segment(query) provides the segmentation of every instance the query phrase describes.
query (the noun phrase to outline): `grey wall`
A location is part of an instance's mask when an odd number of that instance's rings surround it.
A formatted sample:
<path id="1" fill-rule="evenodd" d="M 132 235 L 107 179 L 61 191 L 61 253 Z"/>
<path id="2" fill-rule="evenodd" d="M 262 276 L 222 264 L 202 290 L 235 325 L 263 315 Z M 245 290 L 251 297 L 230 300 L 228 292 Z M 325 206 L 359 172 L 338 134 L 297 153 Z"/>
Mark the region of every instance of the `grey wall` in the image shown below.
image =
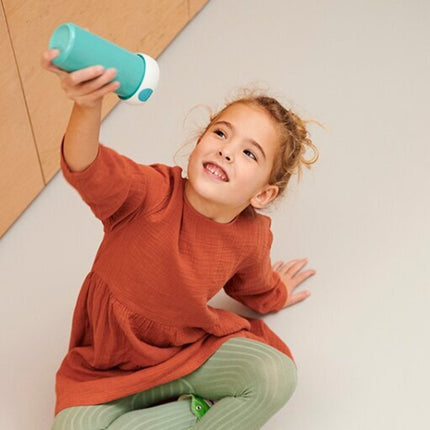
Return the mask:
<path id="1" fill-rule="evenodd" d="M 201 123 L 203 110 L 185 116 L 196 103 L 217 107 L 237 88 L 251 82 L 258 82 L 303 116 L 320 120 L 327 128 L 312 127 L 312 136 L 321 153 L 319 162 L 298 184 L 294 180 L 286 197 L 273 212 L 273 259 L 309 258 L 309 264 L 318 274 L 305 283 L 313 294 L 305 303 L 264 318 L 290 345 L 299 367 L 299 387 L 288 405 L 265 426 L 264 430 L 425 429 L 428 425 L 427 407 L 429 379 L 428 361 L 429 247 L 430 241 L 428 193 L 430 158 L 427 133 L 430 65 L 430 3 L 424 0 L 331 1 L 289 0 L 213 0 L 159 58 L 162 74 L 159 90 L 150 105 L 141 109 L 120 104 L 103 123 L 102 142 L 140 161 L 172 163 L 174 152 L 186 141 L 196 123 Z M 0 242 L 1 340 L 0 428 L 16 430 L 49 428 L 54 404 L 54 374 L 67 348 L 73 306 L 83 278 L 88 271 L 102 234 L 101 226 L 59 174 Z M 245 309 L 220 294 L 213 303 L 246 313 Z"/>

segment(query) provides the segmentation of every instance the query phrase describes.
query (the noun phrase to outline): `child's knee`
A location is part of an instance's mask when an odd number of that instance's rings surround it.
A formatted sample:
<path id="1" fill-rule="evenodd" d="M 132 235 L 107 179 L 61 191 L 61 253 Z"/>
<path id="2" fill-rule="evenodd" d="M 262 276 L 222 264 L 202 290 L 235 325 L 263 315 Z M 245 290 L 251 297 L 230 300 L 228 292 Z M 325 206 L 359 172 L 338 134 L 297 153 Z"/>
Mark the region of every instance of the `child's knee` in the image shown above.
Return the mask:
<path id="1" fill-rule="evenodd" d="M 250 392 L 255 397 L 267 407 L 275 411 L 279 410 L 284 405 L 285 405 L 295 391 L 297 384 L 297 375 L 296 366 L 290 358 L 283 354 L 277 351 L 273 351 L 273 356 L 263 360 L 256 361 L 252 370 L 250 382 L 251 383 Z"/>
<path id="2" fill-rule="evenodd" d="M 287 356 L 283 356 L 280 363 L 277 367 L 274 373 L 274 378 L 276 378 L 276 383 L 272 393 L 272 402 L 274 406 L 277 410 L 287 403 L 293 394 L 297 386 L 297 370 L 295 365 L 293 361 Z"/>

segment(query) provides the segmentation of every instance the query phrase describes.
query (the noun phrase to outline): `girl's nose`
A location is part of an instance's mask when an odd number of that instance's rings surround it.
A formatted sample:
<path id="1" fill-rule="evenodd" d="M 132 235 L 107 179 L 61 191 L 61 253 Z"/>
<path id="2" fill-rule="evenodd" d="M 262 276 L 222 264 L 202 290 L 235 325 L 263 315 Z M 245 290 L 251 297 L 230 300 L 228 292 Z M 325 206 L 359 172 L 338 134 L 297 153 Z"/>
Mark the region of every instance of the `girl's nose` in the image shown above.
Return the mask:
<path id="1" fill-rule="evenodd" d="M 219 151 L 219 154 L 223 159 L 224 157 L 226 161 L 230 162 L 232 161 L 232 157 L 230 153 L 226 150 L 222 151 Z"/>

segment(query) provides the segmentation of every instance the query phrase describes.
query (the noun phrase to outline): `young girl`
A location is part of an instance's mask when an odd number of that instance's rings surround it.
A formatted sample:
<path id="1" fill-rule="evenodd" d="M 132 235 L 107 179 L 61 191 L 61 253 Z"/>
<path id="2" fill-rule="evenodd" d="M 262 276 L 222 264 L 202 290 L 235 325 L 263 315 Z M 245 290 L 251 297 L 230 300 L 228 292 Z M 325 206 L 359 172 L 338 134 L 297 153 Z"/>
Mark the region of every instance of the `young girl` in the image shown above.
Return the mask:
<path id="1" fill-rule="evenodd" d="M 302 158 L 307 146 L 317 151 L 309 139 L 303 121 L 270 97 L 253 97 L 236 100 L 215 115 L 198 140 L 189 158 L 186 180 L 182 177 L 180 168 L 161 165 L 141 165 L 99 143 L 102 97 L 120 86 L 114 81 L 115 71 L 94 66 L 67 74 L 50 63 L 59 51 L 49 50 L 43 54 L 42 65 L 59 76 L 66 95 L 75 102 L 62 145 L 61 167 L 66 180 L 75 188 L 104 226 L 104 236 L 91 270 L 83 284 L 75 309 L 69 350 L 58 371 L 56 381 L 57 404 L 53 430 L 189 430 L 258 429 L 288 401 L 296 386 L 296 368 L 289 349 L 262 320 L 248 318 L 208 305 L 208 301 L 222 288 L 232 297 L 261 314 L 278 311 L 305 299 L 310 292 L 292 293 L 304 280 L 314 274 L 314 270 L 301 271 L 307 260 L 296 260 L 271 266 L 270 251 L 272 241 L 270 218 L 257 213 L 281 194 L 294 171 L 314 162 Z"/>

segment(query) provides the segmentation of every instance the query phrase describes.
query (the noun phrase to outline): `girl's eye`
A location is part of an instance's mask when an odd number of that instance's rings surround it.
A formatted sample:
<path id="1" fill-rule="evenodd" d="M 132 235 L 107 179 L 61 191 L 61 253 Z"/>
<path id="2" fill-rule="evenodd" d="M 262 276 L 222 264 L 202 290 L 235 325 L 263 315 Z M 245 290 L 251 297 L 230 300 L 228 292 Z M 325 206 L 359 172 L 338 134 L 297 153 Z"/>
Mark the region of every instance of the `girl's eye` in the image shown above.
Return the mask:
<path id="1" fill-rule="evenodd" d="M 224 132 L 221 130 L 217 129 L 213 131 L 215 132 L 214 133 L 220 137 L 223 138 L 227 137 L 226 136 Z"/>
<path id="2" fill-rule="evenodd" d="M 243 151 L 247 157 L 249 157 L 254 160 L 257 161 L 257 159 L 255 155 L 250 151 L 249 150 L 245 150 Z"/>

